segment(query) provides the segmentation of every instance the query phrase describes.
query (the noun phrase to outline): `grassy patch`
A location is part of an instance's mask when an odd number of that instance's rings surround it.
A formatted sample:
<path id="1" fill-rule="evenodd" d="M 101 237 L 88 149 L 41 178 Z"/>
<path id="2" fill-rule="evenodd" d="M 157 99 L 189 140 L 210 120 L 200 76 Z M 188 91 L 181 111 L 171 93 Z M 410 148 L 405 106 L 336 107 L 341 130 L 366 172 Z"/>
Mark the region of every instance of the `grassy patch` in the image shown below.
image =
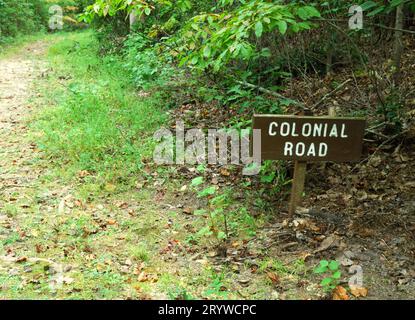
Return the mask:
<path id="1" fill-rule="evenodd" d="M 129 81 L 129 75 L 123 66 L 122 58 L 109 56 L 102 58 L 97 55 L 98 45 L 90 31 L 67 36 L 49 49 L 49 60 L 54 72 L 49 78 L 48 84 L 41 93 L 45 98 L 47 107 L 38 121 L 38 128 L 41 132 L 40 147 L 51 160 L 64 166 L 66 176 L 70 177 L 83 170 L 86 182 L 101 183 L 104 189 L 112 189 L 112 186 L 104 183 L 126 183 L 143 168 L 143 159 L 151 156 L 153 141 L 149 138 L 160 126 L 165 118 L 161 101 L 154 97 L 141 97 Z"/>
<path id="2" fill-rule="evenodd" d="M 22 35 L 12 38 L 3 39 L 3 43 L 1 43 L 0 48 L 0 58 L 5 58 L 10 56 L 18 52 L 21 48 L 29 43 L 35 42 L 39 40 L 41 40 L 45 38 L 45 34 L 43 32 L 39 32 L 31 35 Z"/>

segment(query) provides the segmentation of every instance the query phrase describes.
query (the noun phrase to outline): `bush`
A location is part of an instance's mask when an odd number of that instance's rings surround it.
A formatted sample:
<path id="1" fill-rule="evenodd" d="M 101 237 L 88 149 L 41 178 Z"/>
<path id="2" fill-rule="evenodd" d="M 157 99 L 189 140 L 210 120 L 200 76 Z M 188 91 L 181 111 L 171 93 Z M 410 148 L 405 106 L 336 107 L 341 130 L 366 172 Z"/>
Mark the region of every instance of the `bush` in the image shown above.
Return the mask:
<path id="1" fill-rule="evenodd" d="M 0 0 L 0 43 L 4 42 L 9 38 L 19 35 L 33 33 L 33 31 L 42 31 L 46 30 L 48 19 L 48 8 L 47 3 L 43 0 L 22 0 L 18 1 L 12 0 Z"/>
<path id="2" fill-rule="evenodd" d="M 173 77 L 173 75 L 178 72 L 172 66 L 172 57 L 166 54 L 160 54 L 161 49 L 159 49 L 157 44 L 155 44 L 138 33 L 132 33 L 124 43 L 125 58 L 126 62 L 125 67 L 131 71 L 133 81 L 136 86 L 142 88 L 147 89 L 147 86 L 161 85 Z"/>
<path id="3" fill-rule="evenodd" d="M 101 17 L 94 20 L 92 25 L 96 30 L 96 36 L 100 44 L 100 54 L 109 54 L 119 52 L 122 48 L 127 36 L 129 32 L 129 24 L 128 19 L 125 18 L 125 14 L 120 12 L 111 18 L 107 17 Z"/>

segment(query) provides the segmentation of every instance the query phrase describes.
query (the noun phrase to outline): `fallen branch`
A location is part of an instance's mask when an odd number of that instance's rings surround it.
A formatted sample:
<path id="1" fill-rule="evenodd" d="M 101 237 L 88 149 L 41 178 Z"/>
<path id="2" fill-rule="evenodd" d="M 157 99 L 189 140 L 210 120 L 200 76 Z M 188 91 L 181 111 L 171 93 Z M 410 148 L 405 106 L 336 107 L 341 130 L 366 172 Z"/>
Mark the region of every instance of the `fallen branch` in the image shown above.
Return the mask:
<path id="1" fill-rule="evenodd" d="M 373 23 L 369 23 L 365 22 L 365 26 L 366 25 L 373 27 L 377 27 L 383 29 L 394 31 L 397 31 L 410 34 L 415 34 L 415 31 L 410 30 L 406 29 L 391 27 L 380 24 Z M 329 22 L 327 23 L 334 22 L 347 23 L 350 21 L 346 19 L 329 19 L 321 18 L 319 19 L 312 19 L 312 21 L 319 22 Z"/>
<path id="2" fill-rule="evenodd" d="M 405 130 L 387 139 L 377 147 L 375 151 L 369 156 L 363 160 L 359 162 L 356 166 L 354 166 L 350 172 L 353 172 L 360 166 L 364 163 L 366 162 L 370 162 L 374 157 L 382 148 L 382 147 L 386 145 L 392 141 L 404 135 L 409 131 L 407 130 Z"/>
<path id="3" fill-rule="evenodd" d="M 291 100 L 295 105 L 300 107 L 304 109 L 306 109 L 305 105 L 304 104 L 300 102 L 286 97 L 274 91 L 269 90 L 265 88 L 258 86 L 255 85 L 247 82 L 236 80 L 237 83 L 242 85 L 248 88 L 256 89 L 261 92 L 271 95 L 283 100 Z"/>
<path id="4" fill-rule="evenodd" d="M 346 84 L 352 81 L 352 79 L 348 79 L 337 87 L 332 91 L 323 96 L 319 101 L 312 106 L 311 107 L 310 109 L 313 110 L 327 99 L 334 94 L 344 87 Z"/>

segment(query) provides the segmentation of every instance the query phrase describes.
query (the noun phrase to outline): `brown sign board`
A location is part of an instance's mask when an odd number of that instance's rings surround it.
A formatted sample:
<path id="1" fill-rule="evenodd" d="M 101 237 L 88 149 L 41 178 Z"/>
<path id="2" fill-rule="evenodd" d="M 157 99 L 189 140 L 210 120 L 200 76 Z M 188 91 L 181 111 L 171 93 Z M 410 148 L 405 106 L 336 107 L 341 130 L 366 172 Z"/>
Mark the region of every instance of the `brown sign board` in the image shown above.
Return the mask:
<path id="1" fill-rule="evenodd" d="M 312 162 L 321 161 L 346 162 L 359 160 L 362 152 L 363 139 L 366 125 L 365 119 L 357 118 L 344 118 L 301 116 L 267 115 L 254 115 L 253 120 L 253 129 L 261 129 L 261 154 L 263 160 L 292 160 Z"/>

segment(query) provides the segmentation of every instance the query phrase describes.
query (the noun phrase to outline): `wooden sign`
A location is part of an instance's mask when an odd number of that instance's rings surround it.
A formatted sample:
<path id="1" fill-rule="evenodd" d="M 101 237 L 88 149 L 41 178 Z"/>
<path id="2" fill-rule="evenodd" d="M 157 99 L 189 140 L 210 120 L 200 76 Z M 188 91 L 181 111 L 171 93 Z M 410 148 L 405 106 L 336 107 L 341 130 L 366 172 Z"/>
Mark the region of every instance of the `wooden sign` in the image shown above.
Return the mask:
<path id="1" fill-rule="evenodd" d="M 261 129 L 261 152 L 263 160 L 294 160 L 311 162 L 320 161 L 346 162 L 359 160 L 361 155 L 366 122 L 364 119 L 354 118 L 345 118 L 298 116 L 266 115 L 254 115 L 253 122 L 253 129 Z"/>
<path id="2" fill-rule="evenodd" d="M 365 119 L 355 118 L 336 118 L 334 109 L 329 111 L 331 117 L 295 116 L 271 115 L 254 115 L 253 122 L 253 129 L 261 129 L 261 156 L 263 160 L 295 160 L 294 176 L 293 178 L 291 198 L 289 208 L 289 213 L 291 217 L 294 215 L 296 208 L 301 202 L 305 181 L 307 162 L 312 161 L 330 161 L 339 162 L 358 161 L 361 155 L 366 124 Z"/>

